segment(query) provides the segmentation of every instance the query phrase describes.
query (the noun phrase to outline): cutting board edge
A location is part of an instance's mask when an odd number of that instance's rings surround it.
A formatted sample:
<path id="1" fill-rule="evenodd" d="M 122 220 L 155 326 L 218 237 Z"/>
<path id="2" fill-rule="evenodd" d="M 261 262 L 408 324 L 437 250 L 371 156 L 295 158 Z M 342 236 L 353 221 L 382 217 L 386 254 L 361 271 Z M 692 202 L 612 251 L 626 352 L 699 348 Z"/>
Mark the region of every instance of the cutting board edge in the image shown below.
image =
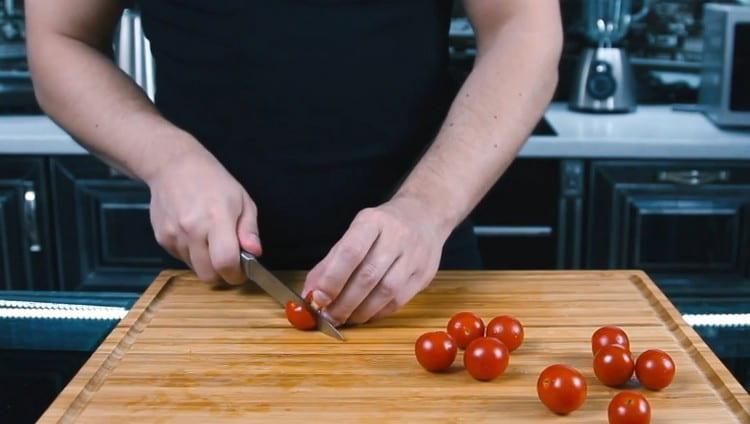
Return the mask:
<path id="1" fill-rule="evenodd" d="M 165 270 L 157 277 L 122 321 L 107 337 L 102 344 L 51 405 L 38 422 L 71 422 L 84 411 L 91 399 L 147 324 L 151 321 L 146 312 L 150 306 L 158 304 L 158 298 L 175 278 L 191 273 L 185 271 Z M 658 288 L 645 272 L 638 270 L 574 270 L 567 273 L 590 277 L 596 274 L 615 276 L 630 280 L 647 300 L 678 343 L 696 364 L 700 371 L 724 404 L 740 422 L 750 422 L 750 396 L 694 330 L 684 320 L 672 303 Z M 561 273 L 557 271 L 488 271 L 483 273 L 493 275 L 534 274 L 539 275 Z M 443 271 L 442 275 L 451 275 L 451 271 Z"/>
<path id="2" fill-rule="evenodd" d="M 79 414 L 83 411 L 90 400 L 136 339 L 138 334 L 148 325 L 152 315 L 147 313 L 150 307 L 156 304 L 159 297 L 172 280 L 189 272 L 177 270 L 164 270 L 156 278 L 125 316 L 105 339 L 100 346 L 71 380 L 70 382 L 47 409 L 37 422 L 44 423 L 73 422 Z M 116 331 L 127 327 L 127 332 Z M 101 352 L 102 346 L 106 346 L 107 351 Z"/>
<path id="3" fill-rule="evenodd" d="M 745 422 L 750 422 L 750 396 L 717 356 L 705 343 L 695 330 L 686 322 L 673 304 L 644 271 L 638 270 L 628 270 L 631 274 L 630 279 L 648 299 L 663 322 L 669 325 L 669 329 L 676 337 L 678 342 L 695 363 L 728 408 L 739 418 Z"/>

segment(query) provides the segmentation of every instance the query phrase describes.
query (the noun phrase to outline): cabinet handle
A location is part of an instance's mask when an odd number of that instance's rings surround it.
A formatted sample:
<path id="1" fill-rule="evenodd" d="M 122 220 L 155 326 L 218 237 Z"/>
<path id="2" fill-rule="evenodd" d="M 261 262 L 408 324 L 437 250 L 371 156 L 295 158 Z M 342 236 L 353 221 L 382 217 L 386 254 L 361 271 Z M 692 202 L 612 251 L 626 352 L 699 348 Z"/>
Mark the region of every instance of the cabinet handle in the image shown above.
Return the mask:
<path id="1" fill-rule="evenodd" d="M 27 237 L 28 247 L 30 252 L 41 252 L 42 248 L 40 240 L 38 220 L 36 211 L 37 207 L 36 194 L 33 188 L 31 189 L 27 189 L 24 195 L 24 213 L 27 232 Z"/>
<path id="2" fill-rule="evenodd" d="M 660 182 L 667 182 L 677 184 L 693 186 L 698 186 L 718 182 L 728 182 L 730 178 L 730 172 L 726 170 L 714 171 L 686 170 L 684 171 L 660 171 L 657 175 L 657 180 Z"/>
<path id="3" fill-rule="evenodd" d="M 474 226 L 474 234 L 478 236 L 503 237 L 537 237 L 550 236 L 552 233 L 552 227 L 548 226 Z"/>

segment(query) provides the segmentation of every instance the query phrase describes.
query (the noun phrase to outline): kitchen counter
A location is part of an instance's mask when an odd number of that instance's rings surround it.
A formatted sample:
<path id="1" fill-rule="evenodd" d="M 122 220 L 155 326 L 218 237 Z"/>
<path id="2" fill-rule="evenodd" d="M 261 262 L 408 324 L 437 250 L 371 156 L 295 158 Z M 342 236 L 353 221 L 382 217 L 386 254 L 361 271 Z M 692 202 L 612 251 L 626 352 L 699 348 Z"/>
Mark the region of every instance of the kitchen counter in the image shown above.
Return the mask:
<path id="1" fill-rule="evenodd" d="M 532 135 L 520 153 L 520 157 L 615 158 L 720 159 L 750 159 L 750 130 L 721 130 L 700 113 L 673 111 L 669 105 L 641 105 L 634 114 L 588 114 L 569 111 L 565 103 L 553 103 L 544 116 L 558 135 Z M 0 120 L 0 154 L 86 154 L 85 150 L 75 143 L 72 138 L 45 116 L 2 116 Z"/>

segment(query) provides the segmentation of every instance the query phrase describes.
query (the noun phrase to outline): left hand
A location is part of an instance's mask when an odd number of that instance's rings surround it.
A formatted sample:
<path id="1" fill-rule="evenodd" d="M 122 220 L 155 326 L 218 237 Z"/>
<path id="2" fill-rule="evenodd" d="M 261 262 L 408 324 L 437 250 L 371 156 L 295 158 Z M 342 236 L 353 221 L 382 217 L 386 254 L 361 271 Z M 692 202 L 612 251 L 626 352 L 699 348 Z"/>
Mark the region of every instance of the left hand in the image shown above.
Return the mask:
<path id="1" fill-rule="evenodd" d="M 357 324 L 380 318 L 397 311 L 430 283 L 436 274 L 440 262 L 443 246 L 452 228 L 442 224 L 438 218 L 423 202 L 411 197 L 397 196 L 388 202 L 375 208 L 364 209 L 356 217 L 345 234 L 322 261 L 311 270 L 307 276 L 302 294 L 313 292 L 313 299 L 327 317 L 336 324 Z"/>

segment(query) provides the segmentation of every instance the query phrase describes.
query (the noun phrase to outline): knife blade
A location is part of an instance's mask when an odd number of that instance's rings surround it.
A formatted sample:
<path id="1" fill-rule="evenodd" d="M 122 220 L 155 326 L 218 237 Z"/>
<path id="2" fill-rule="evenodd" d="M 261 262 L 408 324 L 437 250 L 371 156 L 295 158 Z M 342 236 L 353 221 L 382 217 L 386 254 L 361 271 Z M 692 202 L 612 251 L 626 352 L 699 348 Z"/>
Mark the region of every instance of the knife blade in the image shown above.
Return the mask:
<path id="1" fill-rule="evenodd" d="M 255 256 L 248 252 L 242 251 L 240 255 L 242 269 L 246 276 L 260 287 L 283 307 L 290 301 L 303 306 L 317 317 L 317 330 L 333 338 L 344 341 L 344 337 L 331 322 L 324 318 L 321 313 L 310 305 L 296 293 L 288 287 L 263 266 L 260 263 Z"/>

